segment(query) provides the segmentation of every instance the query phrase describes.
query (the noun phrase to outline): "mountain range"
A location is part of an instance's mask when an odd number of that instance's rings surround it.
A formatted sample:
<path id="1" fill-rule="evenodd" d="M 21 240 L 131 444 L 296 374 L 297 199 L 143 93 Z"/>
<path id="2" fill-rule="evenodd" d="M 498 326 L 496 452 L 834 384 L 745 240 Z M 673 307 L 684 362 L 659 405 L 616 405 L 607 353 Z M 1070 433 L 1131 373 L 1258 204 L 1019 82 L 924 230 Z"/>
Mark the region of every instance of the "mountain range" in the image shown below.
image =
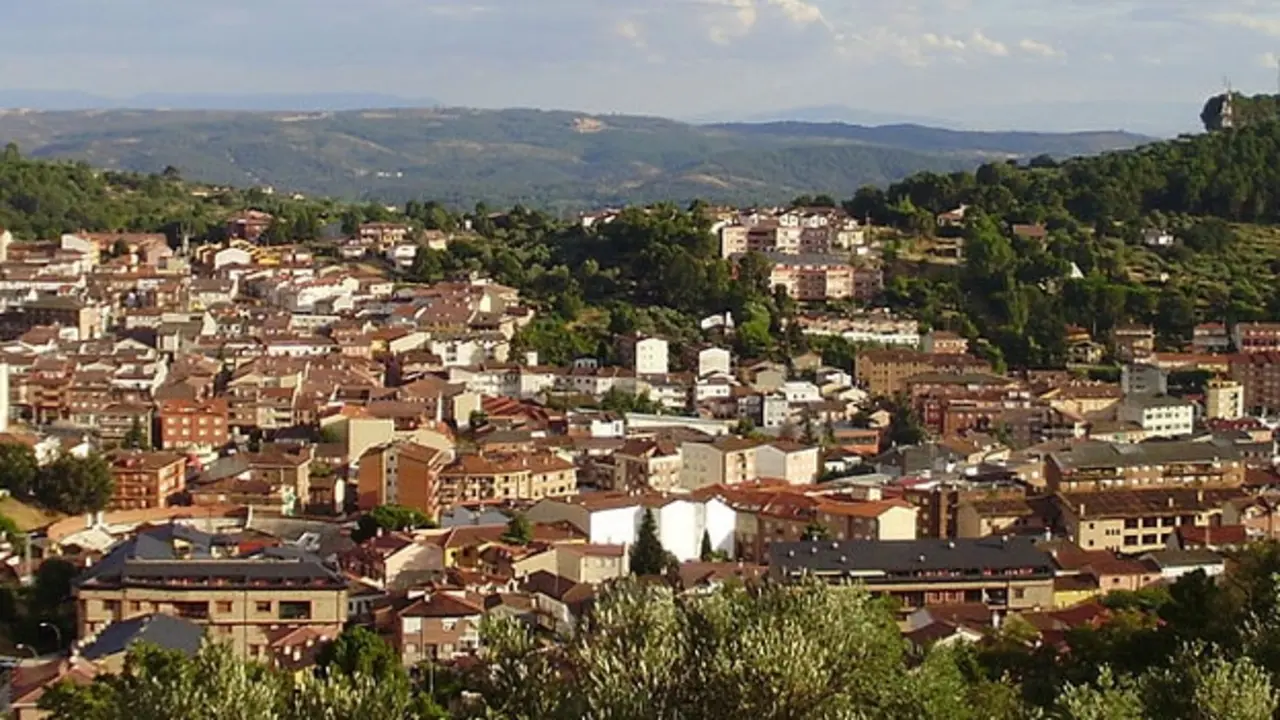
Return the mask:
<path id="1" fill-rule="evenodd" d="M 919 171 L 953 172 L 993 159 L 1090 154 L 1136 146 L 1152 138 L 1125 132 L 1044 133 L 955 131 L 909 124 L 866 126 L 834 122 L 793 122 L 694 124 L 652 117 L 522 109 L 489 110 L 431 107 L 346 110 L 313 109 L 376 100 L 377 96 L 304 96 L 294 101 L 299 109 L 285 111 L 104 109 L 50 111 L 0 110 L 0 143 L 15 142 L 29 156 L 78 159 L 102 168 L 157 172 L 171 165 L 191 180 L 230 185 L 269 185 L 281 190 L 392 202 L 418 198 L 469 206 L 480 199 L 495 204 L 520 203 L 559 210 L 668 199 L 684 201 L 698 197 L 725 203 L 779 202 L 808 192 L 847 196 L 862 185 L 887 183 Z M 171 105 L 181 107 L 180 96 L 168 96 Z M 153 106 L 165 106 L 164 98 L 150 98 Z"/>

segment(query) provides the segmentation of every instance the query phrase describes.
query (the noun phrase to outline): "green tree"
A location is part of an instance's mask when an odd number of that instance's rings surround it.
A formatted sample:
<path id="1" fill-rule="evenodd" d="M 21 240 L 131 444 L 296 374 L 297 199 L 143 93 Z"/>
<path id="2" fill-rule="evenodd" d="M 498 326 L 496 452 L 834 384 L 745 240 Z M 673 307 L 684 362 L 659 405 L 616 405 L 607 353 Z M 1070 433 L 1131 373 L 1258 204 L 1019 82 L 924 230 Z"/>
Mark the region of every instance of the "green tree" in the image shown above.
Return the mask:
<path id="1" fill-rule="evenodd" d="M 816 520 L 807 524 L 802 535 L 802 539 L 808 541 L 820 541 L 830 539 L 830 529 L 824 524 Z"/>
<path id="2" fill-rule="evenodd" d="M 82 458 L 64 454 L 38 471 L 33 488 L 33 496 L 44 506 L 69 514 L 79 514 L 99 511 L 106 507 L 114 492 L 114 482 L 108 462 L 100 455 L 95 453 Z"/>
<path id="3" fill-rule="evenodd" d="M 2 443 L 0 447 L 0 485 L 19 498 L 31 496 L 34 488 L 38 469 L 37 458 L 32 447 L 19 443 Z"/>
<path id="4" fill-rule="evenodd" d="M 435 522 L 424 513 L 416 508 L 392 504 L 377 507 L 360 517 L 351 536 L 355 542 L 362 542 L 377 535 L 381 531 L 396 531 L 435 527 Z"/>
<path id="5" fill-rule="evenodd" d="M 667 554 L 658 537 L 656 520 L 651 509 L 646 509 L 640 524 L 636 542 L 630 551 L 630 564 L 631 572 L 637 575 L 657 575 L 662 573 L 667 565 Z"/>
<path id="6" fill-rule="evenodd" d="M 357 626 L 345 630 L 331 643 L 322 649 L 317 658 L 317 665 L 328 674 L 341 673 L 347 675 L 364 675 L 374 678 L 385 678 L 403 671 L 403 665 L 394 648 L 369 628 Z"/>
<path id="7" fill-rule="evenodd" d="M 704 561 L 709 561 L 713 559 L 714 551 L 710 536 L 708 531 L 704 530 L 701 540 L 700 551 L 700 559 Z"/>
<path id="8" fill-rule="evenodd" d="M 533 541 L 533 528 L 527 517 L 522 513 L 516 513 L 510 519 L 502 536 L 502 540 L 509 543 L 517 545 L 527 545 Z"/>
<path id="9" fill-rule="evenodd" d="M 1063 720 L 1145 720 L 1146 716 L 1139 690 L 1132 682 L 1116 677 L 1110 668 L 1103 666 L 1096 683 L 1089 685 L 1067 685 L 1059 699 L 1053 717 Z"/>

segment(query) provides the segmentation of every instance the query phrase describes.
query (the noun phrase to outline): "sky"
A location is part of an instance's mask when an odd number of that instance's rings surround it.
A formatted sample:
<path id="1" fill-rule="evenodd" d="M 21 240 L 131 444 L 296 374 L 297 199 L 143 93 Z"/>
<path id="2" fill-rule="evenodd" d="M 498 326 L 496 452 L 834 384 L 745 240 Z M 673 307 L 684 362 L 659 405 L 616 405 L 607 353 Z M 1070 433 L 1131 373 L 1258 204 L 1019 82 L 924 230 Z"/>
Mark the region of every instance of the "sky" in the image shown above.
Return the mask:
<path id="1" fill-rule="evenodd" d="M 221 0 L 209 3 L 180 0 L 0 0 L 0 26 L 8 30 L 0 47 L 0 89 L 74 90 L 121 97 L 145 93 L 277 93 L 364 92 L 435 98 L 449 105 L 542 107 L 680 117 L 747 117 L 784 108 L 841 105 L 886 115 L 939 120 L 955 125 L 1055 129 L 1064 124 L 1108 128 L 1145 125 L 1192 129 L 1202 100 L 1223 88 L 1225 76 L 1244 92 L 1276 92 L 1280 44 L 1280 0 Z"/>

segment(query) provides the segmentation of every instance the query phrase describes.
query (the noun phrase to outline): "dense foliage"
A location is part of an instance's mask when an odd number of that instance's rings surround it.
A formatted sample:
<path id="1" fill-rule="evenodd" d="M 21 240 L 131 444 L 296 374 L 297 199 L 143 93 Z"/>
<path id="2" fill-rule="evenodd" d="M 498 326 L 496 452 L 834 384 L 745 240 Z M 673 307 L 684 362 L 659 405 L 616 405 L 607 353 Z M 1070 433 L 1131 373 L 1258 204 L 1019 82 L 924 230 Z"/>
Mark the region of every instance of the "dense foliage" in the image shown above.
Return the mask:
<path id="1" fill-rule="evenodd" d="M 435 522 L 424 513 L 416 508 L 400 505 L 390 504 L 376 507 L 358 519 L 356 528 L 352 532 L 352 539 L 357 542 L 362 542 L 384 531 L 396 531 L 435 527 Z"/>

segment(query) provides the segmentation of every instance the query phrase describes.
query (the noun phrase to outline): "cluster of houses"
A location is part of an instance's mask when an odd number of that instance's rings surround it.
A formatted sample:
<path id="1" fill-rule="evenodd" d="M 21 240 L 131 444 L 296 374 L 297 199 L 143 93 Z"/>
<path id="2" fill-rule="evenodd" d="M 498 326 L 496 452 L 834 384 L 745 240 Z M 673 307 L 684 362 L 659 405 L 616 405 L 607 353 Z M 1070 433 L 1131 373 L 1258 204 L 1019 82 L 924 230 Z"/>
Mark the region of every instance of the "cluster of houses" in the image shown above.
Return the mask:
<path id="1" fill-rule="evenodd" d="M 796 320 L 805 334 L 840 336 L 861 347 L 851 367 L 831 367 L 812 352 L 783 362 L 735 358 L 728 314 L 704 318 L 702 343 L 680 344 L 652 335 L 619 335 L 609 354 L 554 367 L 517 348 L 517 335 L 535 316 L 516 290 L 479 278 L 418 286 L 388 279 L 421 248 L 448 242 L 393 223 L 369 223 L 328 263 L 301 247 L 260 245 L 271 218 L 249 211 L 230 218 L 225 244 L 173 250 L 162 236 L 80 233 L 51 242 L 17 243 L 0 232 L 0 442 L 30 444 L 42 464 L 64 453 L 105 452 L 116 483 L 105 512 L 33 526 L 27 554 L 9 553 L 5 565 L 21 579 L 45 558 L 66 558 L 85 570 L 75 585 L 76 632 L 63 656 L 18 664 L 7 693 L 17 717 L 38 717 L 34 704 L 52 681 L 113 671 L 136 641 L 192 652 L 205 637 L 226 641 L 245 657 L 285 669 L 306 668 L 346 626 L 363 624 L 383 635 L 406 665 L 461 662 L 479 651 L 484 616 L 512 616 L 551 638 L 569 636 L 607 584 L 632 573 L 630 553 L 649 517 L 673 565 L 664 578 L 679 592 L 703 592 L 727 581 L 784 582 L 804 576 L 860 585 L 897 600 L 903 632 L 915 644 L 976 639 L 1015 614 L 1037 627 L 1041 642 L 1062 642 L 1065 630 L 1106 616 L 1100 595 L 1174 581 L 1186 572 L 1222 573 L 1221 550 L 1280 533 L 1275 443 L 1264 409 L 1280 406 L 1280 324 L 1201 325 L 1189 353 L 1157 353 L 1150 328 L 1119 326 L 1098 344 L 1081 328 L 1068 340 L 1123 360 L 1120 382 L 1088 381 L 1066 371 L 1004 374 L 971 353 L 968 339 L 877 310 L 841 315 L 802 312 Z M 728 213 L 716 228 L 726 257 L 758 250 L 786 273 L 816 257 L 840 257 L 848 279 L 776 279 L 800 300 L 872 297 L 882 282 L 854 278 L 875 265 L 858 222 L 834 209 Z M 417 509 L 433 526 L 353 535 L 357 518 L 385 504 Z M 1204 387 L 1172 395 L 1169 374 L 1190 368 L 1210 371 Z M 926 439 L 904 445 L 896 413 L 908 414 Z M 646 397 L 651 414 L 611 409 L 611 400 Z"/>

